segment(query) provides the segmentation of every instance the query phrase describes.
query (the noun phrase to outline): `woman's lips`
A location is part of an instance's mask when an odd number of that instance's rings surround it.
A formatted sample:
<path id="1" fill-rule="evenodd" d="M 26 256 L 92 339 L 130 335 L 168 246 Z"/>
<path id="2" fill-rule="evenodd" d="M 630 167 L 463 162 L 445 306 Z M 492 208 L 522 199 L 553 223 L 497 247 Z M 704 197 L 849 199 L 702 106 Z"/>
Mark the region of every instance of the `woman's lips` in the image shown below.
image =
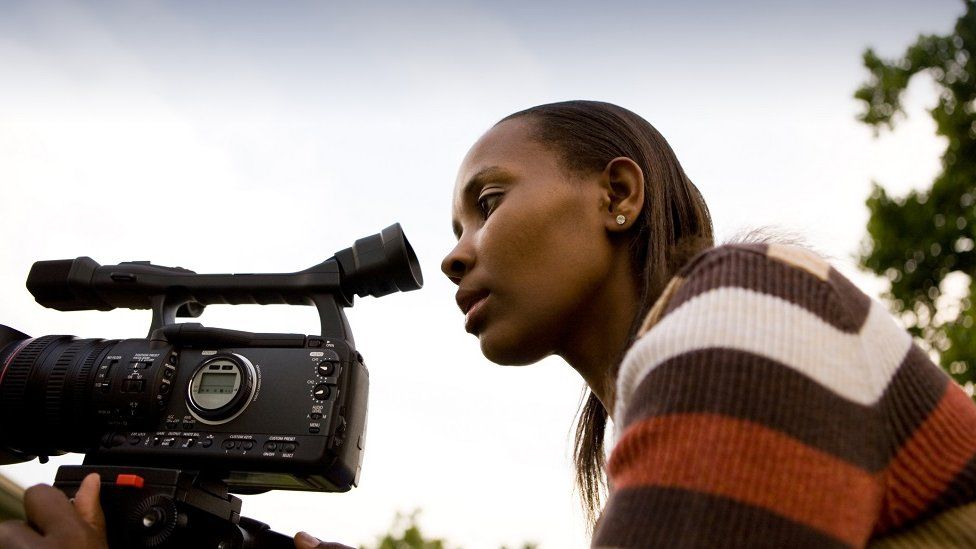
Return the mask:
<path id="1" fill-rule="evenodd" d="M 465 318 L 465 330 L 470 333 L 473 333 L 479 321 L 483 316 L 484 305 L 488 296 L 487 294 L 471 304 L 466 313 Z"/>

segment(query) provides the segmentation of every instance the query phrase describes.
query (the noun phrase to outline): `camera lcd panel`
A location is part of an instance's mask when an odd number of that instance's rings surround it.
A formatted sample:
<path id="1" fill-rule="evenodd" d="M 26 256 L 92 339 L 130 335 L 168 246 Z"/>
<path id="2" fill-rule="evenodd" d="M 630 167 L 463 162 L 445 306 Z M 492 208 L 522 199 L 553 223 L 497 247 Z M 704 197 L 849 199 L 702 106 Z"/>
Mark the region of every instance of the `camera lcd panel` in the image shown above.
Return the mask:
<path id="1" fill-rule="evenodd" d="M 203 371 L 199 387 L 197 391 L 198 394 L 233 394 L 238 376 L 237 372 L 226 372 L 214 373 Z"/>
<path id="2" fill-rule="evenodd" d="M 190 398 L 194 404 L 203 410 L 218 410 L 229 404 L 234 399 L 242 384 L 242 371 L 238 364 L 228 358 L 220 357 L 201 366 L 193 377 L 190 387 Z"/>

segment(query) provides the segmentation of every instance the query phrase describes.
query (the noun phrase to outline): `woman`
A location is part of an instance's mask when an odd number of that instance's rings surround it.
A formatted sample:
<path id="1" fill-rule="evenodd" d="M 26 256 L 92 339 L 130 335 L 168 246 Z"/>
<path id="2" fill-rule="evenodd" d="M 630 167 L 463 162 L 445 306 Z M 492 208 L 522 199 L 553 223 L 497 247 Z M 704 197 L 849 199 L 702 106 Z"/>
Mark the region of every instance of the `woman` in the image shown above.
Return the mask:
<path id="1" fill-rule="evenodd" d="M 614 419 L 616 441 L 607 464 L 611 489 L 593 536 L 594 547 L 811 547 L 953 545 L 976 545 L 976 406 L 911 340 L 889 315 L 820 258 L 804 249 L 776 244 L 739 244 L 713 248 L 709 211 L 660 134 L 637 114 L 607 103 L 576 101 L 539 106 L 510 116 L 492 127 L 472 148 L 462 163 L 454 193 L 453 220 L 458 243 L 441 264 L 446 275 L 458 285 L 457 301 L 485 356 L 501 364 L 528 364 L 556 353 L 582 375 L 591 390 L 577 429 L 577 480 L 586 506 L 596 515 L 603 475 L 603 435 L 608 415 Z M 77 497 L 78 514 L 52 489 L 41 487 L 28 494 L 27 509 L 38 529 L 76 533 L 75 546 L 98 546 L 100 531 L 96 481 Z M 298 535 L 296 547 L 337 547 Z M 28 500 L 43 497 L 62 514 L 54 515 Z M 1 535 L 39 535 L 20 524 Z"/>

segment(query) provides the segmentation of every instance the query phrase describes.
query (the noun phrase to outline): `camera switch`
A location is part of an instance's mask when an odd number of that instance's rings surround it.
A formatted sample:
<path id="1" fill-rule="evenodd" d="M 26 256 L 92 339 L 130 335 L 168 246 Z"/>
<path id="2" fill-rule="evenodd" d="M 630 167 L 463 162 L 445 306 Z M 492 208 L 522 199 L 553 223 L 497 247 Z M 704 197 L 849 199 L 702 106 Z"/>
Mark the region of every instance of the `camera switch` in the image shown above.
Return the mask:
<path id="1" fill-rule="evenodd" d="M 275 452 L 277 448 L 277 444 L 272 441 L 268 441 L 264 446 L 265 450 L 268 452 Z"/>
<path id="2" fill-rule="evenodd" d="M 243 449 L 246 451 L 252 450 L 254 446 L 254 442 L 250 440 L 247 440 L 243 442 Z"/>
<path id="3" fill-rule="evenodd" d="M 283 453 L 294 453 L 296 449 L 297 445 L 297 443 L 287 443 L 283 445 L 282 450 Z"/>
<path id="4" fill-rule="evenodd" d="M 145 384 L 144 380 L 138 379 L 126 379 L 124 386 L 124 392 L 130 393 L 135 392 L 142 392 Z"/>

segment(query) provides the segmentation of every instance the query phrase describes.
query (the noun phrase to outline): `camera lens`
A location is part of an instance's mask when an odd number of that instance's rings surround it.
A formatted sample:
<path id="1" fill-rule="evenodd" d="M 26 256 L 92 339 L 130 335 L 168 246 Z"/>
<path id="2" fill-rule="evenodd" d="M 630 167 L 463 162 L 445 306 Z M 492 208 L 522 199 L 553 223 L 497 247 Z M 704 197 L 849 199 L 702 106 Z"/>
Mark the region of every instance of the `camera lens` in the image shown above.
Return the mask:
<path id="1" fill-rule="evenodd" d="M 78 452 L 92 446 L 92 437 L 97 437 L 90 404 L 95 365 L 119 340 L 81 339 L 65 335 L 51 335 L 33 338 L 4 326 L 0 326 L 0 427 L 0 451 L 9 454 L 6 458 L 10 462 L 31 459 L 37 455 L 55 455 L 71 451 Z"/>

